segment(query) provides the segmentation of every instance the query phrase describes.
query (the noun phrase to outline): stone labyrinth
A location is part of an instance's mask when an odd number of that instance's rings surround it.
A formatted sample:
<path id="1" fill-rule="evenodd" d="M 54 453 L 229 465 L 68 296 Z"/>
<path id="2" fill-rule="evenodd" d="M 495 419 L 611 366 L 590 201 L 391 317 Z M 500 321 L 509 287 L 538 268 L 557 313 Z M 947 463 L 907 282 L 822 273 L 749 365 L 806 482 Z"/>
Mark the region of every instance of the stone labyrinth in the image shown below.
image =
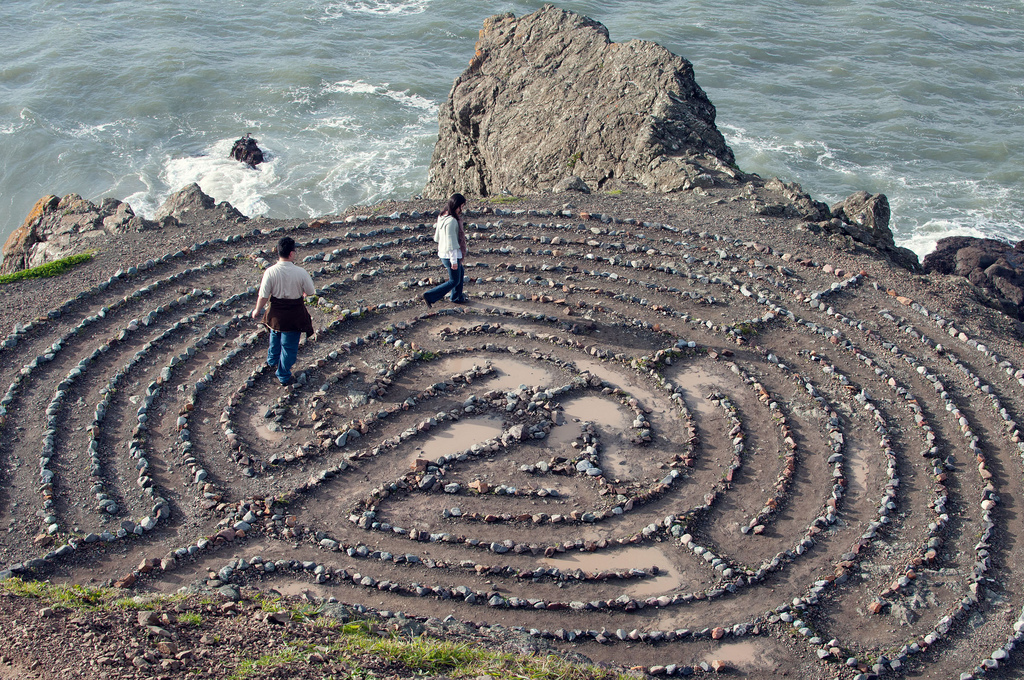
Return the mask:
<path id="1" fill-rule="evenodd" d="M 797 654 L 829 676 L 918 675 L 965 678 L 1016 670 L 1024 600 L 1012 564 L 1024 564 L 1018 533 L 1023 445 L 1018 427 L 1024 371 L 995 350 L 1002 339 L 978 338 L 870 275 L 677 225 L 588 213 L 470 210 L 469 304 L 425 307 L 419 295 L 440 276 L 431 238 L 434 214 L 407 213 L 241 232 L 144 261 L 17 327 L 0 342 L 3 577 L 104 580 L 138 591 L 172 592 L 196 580 L 230 598 L 249 585 L 340 600 L 358 611 L 447 622 L 482 632 L 513 629 L 543 645 L 660 675 L 702 674 L 720 663 L 742 667 L 745 654 Z M 259 278 L 283 232 L 294 236 L 321 295 L 309 303 L 320 334 L 300 350 L 296 385 L 282 389 L 264 365 L 267 333 L 249 318 Z M 357 304 L 372 289 L 382 303 Z"/>

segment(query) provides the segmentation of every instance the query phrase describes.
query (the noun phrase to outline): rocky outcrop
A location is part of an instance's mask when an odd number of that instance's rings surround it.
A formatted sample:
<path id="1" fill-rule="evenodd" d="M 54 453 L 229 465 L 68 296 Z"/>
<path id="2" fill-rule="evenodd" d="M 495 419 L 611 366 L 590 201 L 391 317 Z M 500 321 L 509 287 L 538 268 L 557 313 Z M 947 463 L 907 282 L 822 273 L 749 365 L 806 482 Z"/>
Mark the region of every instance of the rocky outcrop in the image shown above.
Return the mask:
<path id="1" fill-rule="evenodd" d="M 98 206 L 76 194 L 70 194 L 62 198 L 51 195 L 40 199 L 30 212 L 22 226 L 11 234 L 4 245 L 0 262 L 0 274 L 11 273 L 46 263 L 99 245 L 99 240 L 113 235 L 179 226 L 182 222 L 192 224 L 225 220 L 241 222 L 247 218 L 227 202 L 217 203 L 196 184 L 192 184 L 171 195 L 157 211 L 154 220 L 148 220 L 136 215 L 129 204 L 110 198 L 104 199 Z"/>
<path id="2" fill-rule="evenodd" d="M 70 194 L 62 198 L 52 195 L 40 199 L 33 208 L 22 225 L 10 235 L 4 245 L 0 262 L 0 273 L 10 273 L 36 266 L 85 250 L 93 240 L 112 235 L 157 228 L 164 225 L 138 217 L 128 204 L 111 198 L 104 199 L 99 207 L 76 194 Z"/>
<path id="3" fill-rule="evenodd" d="M 212 219 L 241 220 L 247 219 L 241 213 L 227 202 L 216 203 L 212 197 L 204 193 L 196 182 L 185 187 L 168 197 L 156 212 L 155 217 L 159 220 L 171 217 L 181 222 L 192 223 Z"/>
<path id="4" fill-rule="evenodd" d="M 715 124 L 715 108 L 695 80 L 691 63 L 654 43 L 638 40 L 613 44 L 605 26 L 581 15 L 549 6 L 519 19 L 508 13 L 486 19 L 468 69 L 457 79 L 439 115 L 439 134 L 424 195 L 440 199 L 456 191 L 481 197 L 500 193 L 527 194 L 555 188 L 576 190 L 639 186 L 649 191 L 666 192 L 733 182 L 741 173 L 734 168 L 734 156 Z"/>
<path id="5" fill-rule="evenodd" d="M 254 168 L 259 164 L 264 162 L 264 156 L 262 151 L 257 144 L 257 140 L 253 138 L 247 133 L 245 136 L 235 141 L 230 153 L 230 157 L 238 161 L 246 164 Z"/>
<path id="6" fill-rule="evenodd" d="M 934 251 L 924 258 L 923 266 L 925 271 L 965 277 L 977 288 L 982 300 L 1011 316 L 1024 320 L 1024 240 L 1015 245 L 992 239 L 957 236 L 939 240 Z"/>
<path id="7" fill-rule="evenodd" d="M 830 219 L 831 214 L 827 205 L 821 202 L 816 201 L 795 182 L 785 183 L 776 178 L 765 181 L 763 187 L 767 193 L 776 195 L 777 200 L 772 200 L 767 197 L 760 201 L 755 201 L 754 212 L 764 215 L 770 216 L 804 220 L 810 222 L 817 222 Z"/>
<path id="8" fill-rule="evenodd" d="M 891 213 L 887 197 L 883 194 L 870 194 L 864 190 L 853 194 L 843 201 L 833 205 L 831 209 L 831 220 L 822 227 L 831 233 L 843 233 L 861 243 L 878 249 L 895 263 L 911 271 L 918 272 L 922 270 L 917 255 L 911 250 L 896 245 L 889 224 Z"/>
<path id="9" fill-rule="evenodd" d="M 892 248 L 896 246 L 889 225 L 891 211 L 887 197 L 883 194 L 872 195 L 864 190 L 853 194 L 843 201 L 831 206 L 831 217 L 840 219 L 847 226 L 857 228 L 848 230 L 857 240 L 884 248 Z"/>
<path id="10" fill-rule="evenodd" d="M 839 236 L 878 249 L 895 263 L 911 271 L 920 271 L 920 264 L 914 252 L 896 245 L 889 223 L 891 213 L 887 197 L 883 194 L 870 194 L 865 191 L 856 192 L 843 201 L 836 203 L 830 208 L 825 204 L 815 200 L 796 183 L 786 183 L 774 178 L 762 184 L 767 195 L 754 201 L 753 209 L 756 213 L 771 216 L 800 219 L 813 224 L 812 231 Z"/>

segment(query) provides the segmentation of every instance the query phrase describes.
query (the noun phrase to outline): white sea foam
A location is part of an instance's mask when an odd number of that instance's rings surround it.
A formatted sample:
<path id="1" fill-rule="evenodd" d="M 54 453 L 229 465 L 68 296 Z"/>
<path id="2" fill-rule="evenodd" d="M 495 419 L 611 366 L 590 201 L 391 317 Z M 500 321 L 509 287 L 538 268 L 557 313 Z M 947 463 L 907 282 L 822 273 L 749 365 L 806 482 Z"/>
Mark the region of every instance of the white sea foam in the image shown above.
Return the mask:
<path id="1" fill-rule="evenodd" d="M 430 4 L 430 0 L 400 0 L 396 1 L 380 0 L 344 0 L 340 2 L 328 3 L 324 10 L 326 15 L 331 18 L 346 14 L 358 14 L 384 16 L 413 15 L 425 12 Z"/>
<path id="2" fill-rule="evenodd" d="M 321 88 L 324 94 L 335 93 L 359 95 L 361 94 L 382 96 L 393 100 L 401 105 L 426 111 L 436 114 L 438 107 L 437 103 L 432 100 L 406 90 L 400 91 L 390 90 L 388 82 L 380 85 L 374 85 L 361 80 L 357 81 L 344 80 L 326 84 Z"/>
<path id="3" fill-rule="evenodd" d="M 363 81 L 351 81 L 346 80 L 333 83 L 325 84 L 322 90 L 325 93 L 362 94 L 377 94 L 386 91 L 386 87 L 378 86 L 367 83 Z"/>
<path id="4" fill-rule="evenodd" d="M 914 235 L 900 241 L 898 245 L 910 249 L 918 255 L 919 260 L 923 261 L 924 257 L 933 251 L 937 242 L 943 238 L 953 236 L 963 236 L 985 238 L 987 234 L 972 226 L 964 225 L 945 220 L 932 220 L 915 228 Z"/>
<path id="5" fill-rule="evenodd" d="M 102 137 L 107 136 L 116 129 L 123 129 L 128 126 L 122 121 L 111 121 L 111 122 L 88 125 L 81 123 L 66 131 L 71 137 L 82 138 Z"/>
<path id="6" fill-rule="evenodd" d="M 137 192 L 126 200 L 136 211 L 147 217 L 151 217 L 159 205 L 173 192 L 193 183 L 197 183 L 203 191 L 218 202 L 227 201 L 243 214 L 249 217 L 266 214 L 270 208 L 263 197 L 272 192 L 279 179 L 276 170 L 277 158 L 271 157 L 255 169 L 228 157 L 235 139 L 225 139 L 212 144 L 203 155 L 168 159 L 161 174 L 162 192 L 156 193 L 151 185 L 146 192 Z"/>

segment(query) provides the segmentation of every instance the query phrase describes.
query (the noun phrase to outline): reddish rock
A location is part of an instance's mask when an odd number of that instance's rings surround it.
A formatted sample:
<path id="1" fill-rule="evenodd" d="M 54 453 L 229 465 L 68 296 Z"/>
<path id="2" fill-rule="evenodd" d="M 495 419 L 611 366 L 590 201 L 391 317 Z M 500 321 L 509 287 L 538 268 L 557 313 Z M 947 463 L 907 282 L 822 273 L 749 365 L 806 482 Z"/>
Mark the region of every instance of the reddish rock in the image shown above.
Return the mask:
<path id="1" fill-rule="evenodd" d="M 133 573 L 129 573 L 124 577 L 114 582 L 114 588 L 125 589 L 129 588 L 134 585 L 136 581 L 136 577 Z"/>

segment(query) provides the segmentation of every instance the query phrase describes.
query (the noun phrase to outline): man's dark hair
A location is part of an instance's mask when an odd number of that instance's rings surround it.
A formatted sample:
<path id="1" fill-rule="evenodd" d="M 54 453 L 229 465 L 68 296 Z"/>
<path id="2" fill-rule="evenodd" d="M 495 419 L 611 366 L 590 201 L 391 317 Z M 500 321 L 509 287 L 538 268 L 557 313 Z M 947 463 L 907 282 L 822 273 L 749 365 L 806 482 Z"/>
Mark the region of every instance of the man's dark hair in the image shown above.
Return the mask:
<path id="1" fill-rule="evenodd" d="M 277 246 L 277 251 L 280 258 L 287 259 L 296 248 L 296 243 L 291 237 L 285 236 L 280 239 Z"/>

